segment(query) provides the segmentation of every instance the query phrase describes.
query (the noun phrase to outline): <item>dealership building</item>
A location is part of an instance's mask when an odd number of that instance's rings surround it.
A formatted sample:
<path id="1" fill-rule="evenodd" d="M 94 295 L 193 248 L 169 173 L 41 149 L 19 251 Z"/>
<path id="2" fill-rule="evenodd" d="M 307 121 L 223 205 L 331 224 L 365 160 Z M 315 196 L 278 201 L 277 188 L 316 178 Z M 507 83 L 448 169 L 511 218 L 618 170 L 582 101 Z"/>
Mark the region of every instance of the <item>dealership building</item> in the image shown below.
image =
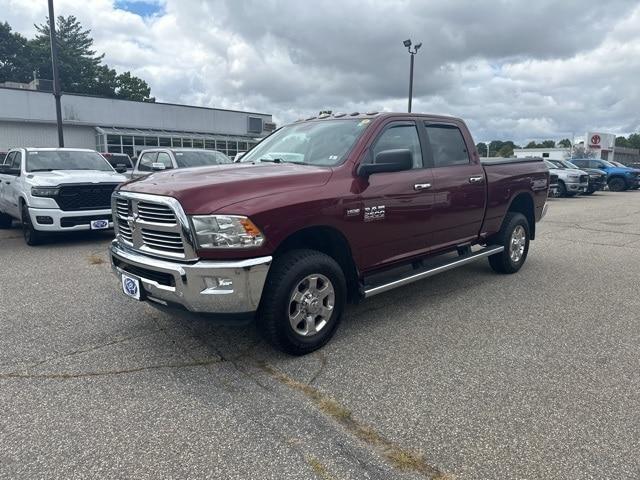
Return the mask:
<path id="1" fill-rule="evenodd" d="M 190 106 L 156 102 L 141 102 L 74 94 L 63 94 L 61 101 L 65 147 L 70 147 L 95 149 L 101 152 L 124 153 L 134 156 L 142 149 L 154 147 L 184 147 L 217 150 L 231 156 L 247 150 L 276 128 L 269 114 Z M 54 97 L 51 93 L 27 88 L 10 88 L 0 87 L 0 152 L 15 147 L 58 147 Z"/>

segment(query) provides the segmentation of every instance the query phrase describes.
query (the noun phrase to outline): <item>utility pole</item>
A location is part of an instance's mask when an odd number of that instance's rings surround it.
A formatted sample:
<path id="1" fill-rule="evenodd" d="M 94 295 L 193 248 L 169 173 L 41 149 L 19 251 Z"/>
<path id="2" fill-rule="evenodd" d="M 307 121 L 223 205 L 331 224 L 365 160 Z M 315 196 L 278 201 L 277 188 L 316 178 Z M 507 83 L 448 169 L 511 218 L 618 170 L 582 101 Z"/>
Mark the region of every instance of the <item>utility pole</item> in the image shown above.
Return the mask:
<path id="1" fill-rule="evenodd" d="M 413 50 L 411 49 L 412 41 L 409 39 L 402 42 L 407 49 L 410 54 L 410 75 L 409 84 L 408 107 L 408 112 L 411 113 L 412 109 L 412 103 L 413 83 L 414 61 L 414 57 L 417 52 L 422 45 L 422 43 L 416 44 Z"/>
<path id="2" fill-rule="evenodd" d="M 55 18 L 53 0 L 48 0 L 50 34 L 51 56 L 52 62 L 53 84 L 53 94 L 55 99 L 58 140 L 59 147 L 64 147 L 63 127 L 62 123 L 61 100 L 61 92 L 59 75 L 58 70 L 58 48 L 56 39 L 55 24 Z"/>

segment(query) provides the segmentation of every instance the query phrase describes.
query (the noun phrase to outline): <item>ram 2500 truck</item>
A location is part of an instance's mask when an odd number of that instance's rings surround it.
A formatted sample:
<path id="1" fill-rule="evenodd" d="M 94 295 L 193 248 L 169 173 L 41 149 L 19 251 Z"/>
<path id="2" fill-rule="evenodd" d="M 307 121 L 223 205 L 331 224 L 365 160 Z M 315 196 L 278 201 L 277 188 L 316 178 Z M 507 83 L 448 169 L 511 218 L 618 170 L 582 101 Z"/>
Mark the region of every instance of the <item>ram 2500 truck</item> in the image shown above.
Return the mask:
<path id="1" fill-rule="evenodd" d="M 36 245 L 45 240 L 46 235 L 56 232 L 66 232 L 84 230 L 108 229 L 112 227 L 111 204 L 111 194 L 117 185 L 127 180 L 125 177 L 116 172 L 102 156 L 94 150 L 63 148 L 17 148 L 9 151 L 4 161 L 0 166 L 0 228 L 9 228 L 14 218 L 21 221 L 25 240 L 28 245 Z"/>
<path id="2" fill-rule="evenodd" d="M 486 257 L 494 270 L 501 273 L 517 273 L 527 258 L 530 240 L 535 239 L 536 223 L 545 214 L 549 175 L 542 159 L 510 159 L 481 162 L 466 124 L 460 119 L 433 115 L 372 113 L 323 115 L 280 128 L 243 156 L 241 163 L 155 173 L 117 188 L 112 197 L 116 236 L 110 248 L 112 264 L 124 294 L 163 309 L 237 317 L 255 316 L 264 336 L 277 347 L 291 354 L 305 354 L 322 346 L 332 337 L 339 323 L 346 302 L 366 298 Z"/>

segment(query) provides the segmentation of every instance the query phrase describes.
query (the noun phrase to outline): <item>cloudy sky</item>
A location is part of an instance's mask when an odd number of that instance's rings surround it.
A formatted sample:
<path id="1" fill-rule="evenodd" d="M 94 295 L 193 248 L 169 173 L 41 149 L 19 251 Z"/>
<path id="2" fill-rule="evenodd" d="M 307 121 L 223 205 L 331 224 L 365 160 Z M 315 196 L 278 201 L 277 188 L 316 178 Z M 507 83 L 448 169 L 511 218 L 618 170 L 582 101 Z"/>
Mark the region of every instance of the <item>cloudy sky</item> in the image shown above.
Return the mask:
<path id="1" fill-rule="evenodd" d="M 413 111 L 451 114 L 466 118 L 477 141 L 513 139 L 519 142 L 584 135 L 587 129 L 625 134 L 640 130 L 640 2 L 628 0 L 523 0 L 116 0 L 56 0 L 56 14 L 76 15 L 92 32 L 97 50 L 106 54 L 105 61 L 119 71 L 129 70 L 148 81 L 157 100 L 271 113 L 279 124 L 326 109 L 335 111 L 406 110 L 409 57 L 401 42 L 407 38 L 424 44 L 416 58 Z M 45 0 L 0 0 L 0 21 L 7 21 L 27 38 L 34 35 L 33 23 L 43 21 L 48 13 Z"/>

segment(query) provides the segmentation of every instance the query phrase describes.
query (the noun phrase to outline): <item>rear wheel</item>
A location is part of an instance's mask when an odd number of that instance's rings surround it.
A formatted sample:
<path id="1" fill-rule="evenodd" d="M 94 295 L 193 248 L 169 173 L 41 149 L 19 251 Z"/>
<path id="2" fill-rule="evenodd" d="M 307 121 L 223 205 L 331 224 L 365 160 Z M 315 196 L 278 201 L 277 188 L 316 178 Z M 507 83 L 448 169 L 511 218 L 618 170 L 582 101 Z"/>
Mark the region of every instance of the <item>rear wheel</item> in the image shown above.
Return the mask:
<path id="1" fill-rule="evenodd" d="M 293 355 L 304 355 L 320 348 L 332 338 L 339 324 L 346 300 L 346 282 L 341 268 L 334 259 L 320 252 L 311 250 L 293 250 L 276 259 L 271 268 L 263 293 L 258 318 L 259 326 L 265 338 L 280 350 Z"/>
<path id="2" fill-rule="evenodd" d="M 618 192 L 623 191 L 627 189 L 627 185 L 625 180 L 623 178 L 617 177 L 613 177 L 615 178 L 611 178 L 608 182 L 608 186 L 610 191 Z"/>
<path id="3" fill-rule="evenodd" d="M 41 244 L 43 240 L 43 234 L 35 229 L 32 223 L 28 208 L 25 203 L 22 206 L 22 224 L 23 234 L 25 241 L 29 246 L 33 246 Z"/>
<path id="4" fill-rule="evenodd" d="M 12 224 L 12 217 L 4 213 L 0 212 L 0 228 L 4 229 L 11 228 Z"/>
<path id="5" fill-rule="evenodd" d="M 500 231 L 496 236 L 494 240 L 495 244 L 504 246 L 504 252 L 490 256 L 488 260 L 493 270 L 499 273 L 511 274 L 516 272 L 521 268 L 525 261 L 528 253 L 530 238 L 530 229 L 529 224 L 525 216 L 519 213 L 513 212 L 508 212 L 504 220 Z"/>

